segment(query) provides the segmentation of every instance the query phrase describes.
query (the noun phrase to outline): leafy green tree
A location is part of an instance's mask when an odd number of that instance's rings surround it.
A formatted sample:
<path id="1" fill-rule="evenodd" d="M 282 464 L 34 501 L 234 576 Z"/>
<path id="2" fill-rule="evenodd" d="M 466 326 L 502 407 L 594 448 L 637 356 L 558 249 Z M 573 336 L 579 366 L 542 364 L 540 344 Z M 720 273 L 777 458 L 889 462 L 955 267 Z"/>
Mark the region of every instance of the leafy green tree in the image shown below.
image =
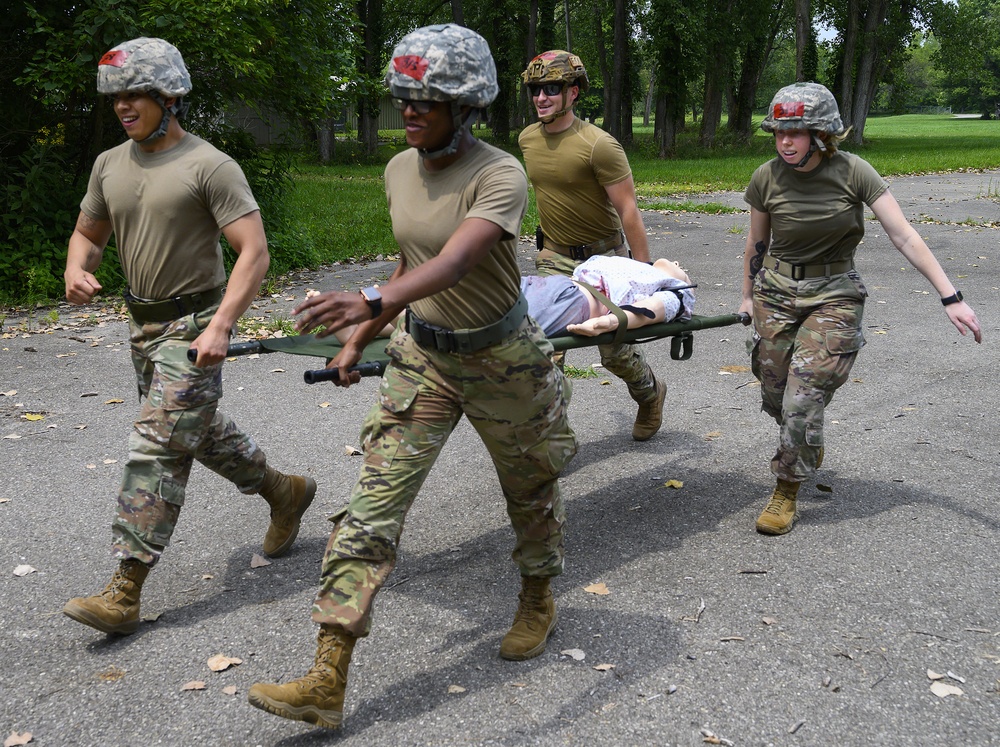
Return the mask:
<path id="1" fill-rule="evenodd" d="M 1000 105 L 1000 0 L 959 0 L 957 5 L 945 4 L 934 19 L 935 33 L 940 42 L 940 50 L 933 57 L 940 70 L 946 71 L 943 84 L 949 105 L 962 110 L 980 112 L 986 117 L 996 116 Z"/>
<path id="2" fill-rule="evenodd" d="M 352 13 L 340 0 L 230 0 L 202 4 L 171 0 L 80 0 L 69 5 L 59 0 L 37 0 L 13 7 L 0 17 L 0 93 L 4 95 L 5 115 L 0 121 L 0 297 L 24 297 L 23 279 L 30 269 L 36 296 L 61 295 L 65 250 L 93 159 L 102 150 L 122 140 L 123 135 L 110 107 L 96 92 L 96 62 L 102 54 L 120 41 L 145 35 L 165 37 L 180 49 L 193 77 L 192 106 L 185 127 L 207 137 L 240 160 L 254 188 L 271 236 L 281 216 L 281 197 L 288 177 L 281 160 L 257 152 L 246 133 L 225 125 L 220 115 L 236 101 L 280 113 L 293 121 L 311 121 L 324 116 L 341 104 L 330 76 L 341 74 L 352 62 L 352 34 L 347 24 Z M 113 259 L 101 266 L 108 289 L 120 284 Z"/>

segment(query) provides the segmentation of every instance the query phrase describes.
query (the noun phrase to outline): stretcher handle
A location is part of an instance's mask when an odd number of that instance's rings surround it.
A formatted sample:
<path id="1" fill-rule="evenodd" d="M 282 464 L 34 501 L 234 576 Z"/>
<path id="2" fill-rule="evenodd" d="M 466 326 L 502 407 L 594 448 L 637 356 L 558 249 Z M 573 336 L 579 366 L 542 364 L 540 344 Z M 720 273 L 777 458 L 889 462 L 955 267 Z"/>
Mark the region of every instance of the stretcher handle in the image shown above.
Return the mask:
<path id="1" fill-rule="evenodd" d="M 258 341 L 252 341 L 229 344 L 227 351 L 227 357 L 244 355 L 262 352 L 262 344 Z M 197 360 L 198 352 L 196 348 L 189 348 L 187 352 L 187 357 L 190 362 L 194 362 Z"/>
<path id="2" fill-rule="evenodd" d="M 339 378 L 339 370 L 336 366 L 332 368 L 328 368 L 305 371 L 303 377 L 306 384 L 312 384 L 324 381 L 331 381 Z M 358 372 L 362 377 L 373 376 L 381 376 L 384 372 L 387 361 L 369 361 L 371 362 L 361 363 L 348 369 L 348 372 Z"/>

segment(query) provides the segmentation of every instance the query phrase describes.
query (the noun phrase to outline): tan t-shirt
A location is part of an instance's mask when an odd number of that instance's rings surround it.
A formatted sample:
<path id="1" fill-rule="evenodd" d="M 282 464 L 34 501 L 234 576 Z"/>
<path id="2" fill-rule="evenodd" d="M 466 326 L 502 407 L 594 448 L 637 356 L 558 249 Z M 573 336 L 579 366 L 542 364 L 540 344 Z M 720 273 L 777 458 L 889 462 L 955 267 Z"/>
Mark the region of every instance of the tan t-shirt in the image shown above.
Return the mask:
<path id="1" fill-rule="evenodd" d="M 780 260 L 795 264 L 818 264 L 851 259 L 864 234 L 864 204 L 869 206 L 888 189 L 888 185 L 869 163 L 852 154 L 838 150 L 831 158 L 823 158 L 818 166 L 810 172 L 798 172 L 777 158 L 760 166 L 753 175 L 745 194 L 745 201 L 758 210 L 770 214 L 771 241 L 768 253 Z"/>
<path id="2" fill-rule="evenodd" d="M 538 122 L 521 131 L 518 141 L 524 157 L 527 172 L 535 191 L 537 208 L 544 234 L 554 242 L 569 246 L 589 244 L 609 237 L 622 227 L 620 218 L 604 188 L 626 180 L 632 173 L 623 148 L 612 136 L 594 125 L 575 118 L 572 125 L 564 132 L 548 134 Z"/>
<path id="3" fill-rule="evenodd" d="M 509 311 L 519 296 L 520 273 L 516 258 L 516 246 L 527 202 L 527 185 L 524 171 L 516 158 L 490 145 L 478 141 L 458 161 L 439 172 L 427 172 L 417 149 L 409 149 L 395 156 L 385 168 L 385 183 L 394 236 L 400 247 L 408 268 L 414 268 L 436 256 L 466 218 L 480 218 L 493 222 L 503 230 L 504 236 L 481 261 L 455 286 L 410 304 L 414 313 L 425 321 L 449 329 L 479 328 L 497 321 Z"/>
<path id="4" fill-rule="evenodd" d="M 220 242 L 221 228 L 258 208 L 244 174 L 236 162 L 207 142 L 191 134 L 185 134 L 177 145 L 165 151 L 146 153 L 130 140 L 99 155 L 92 170 L 87 193 L 81 203 L 81 210 L 93 220 L 111 220 L 121 261 L 131 291 L 135 296 L 150 300 L 158 300 L 221 286 L 226 279 Z"/>

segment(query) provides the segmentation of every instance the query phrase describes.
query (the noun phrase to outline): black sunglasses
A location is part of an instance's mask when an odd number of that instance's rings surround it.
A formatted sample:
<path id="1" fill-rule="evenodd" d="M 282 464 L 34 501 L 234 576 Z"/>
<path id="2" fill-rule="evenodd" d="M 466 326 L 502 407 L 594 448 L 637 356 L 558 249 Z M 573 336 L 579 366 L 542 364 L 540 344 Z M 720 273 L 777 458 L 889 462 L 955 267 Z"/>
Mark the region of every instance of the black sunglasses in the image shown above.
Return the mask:
<path id="1" fill-rule="evenodd" d="M 432 110 L 434 102 L 430 101 L 420 101 L 393 97 L 391 100 L 393 107 L 400 111 L 404 111 L 408 106 L 412 108 L 415 113 L 422 115 L 426 115 Z"/>
<path id="2" fill-rule="evenodd" d="M 533 83 L 527 85 L 527 86 L 532 97 L 536 97 L 543 92 L 547 96 L 552 97 L 558 95 L 565 87 L 565 83 L 561 82 L 540 83 Z"/>

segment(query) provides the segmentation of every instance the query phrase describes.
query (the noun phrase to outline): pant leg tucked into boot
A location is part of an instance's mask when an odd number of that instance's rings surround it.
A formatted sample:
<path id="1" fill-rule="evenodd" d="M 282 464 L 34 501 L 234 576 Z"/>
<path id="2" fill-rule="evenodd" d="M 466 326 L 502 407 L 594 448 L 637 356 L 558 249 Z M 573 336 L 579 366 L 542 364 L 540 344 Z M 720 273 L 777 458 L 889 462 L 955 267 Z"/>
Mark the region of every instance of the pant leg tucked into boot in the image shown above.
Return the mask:
<path id="1" fill-rule="evenodd" d="M 503 638 L 500 648 L 500 656 L 505 659 L 518 661 L 533 658 L 543 653 L 548 639 L 557 621 L 557 613 L 550 587 L 550 579 L 546 577 L 534 577 L 522 576 L 522 590 L 519 595 L 519 604 L 512 627 Z"/>
<path id="2" fill-rule="evenodd" d="M 284 555 L 297 537 L 302 517 L 315 497 L 317 486 L 314 480 L 308 477 L 295 475 L 286 475 L 267 466 L 265 477 L 259 492 L 271 507 L 271 521 L 265 536 L 263 544 L 264 553 L 270 557 L 278 557 Z"/>
<path id="3" fill-rule="evenodd" d="M 150 567 L 142 562 L 132 559 L 121 561 L 111 580 L 99 595 L 71 599 L 64 607 L 63 613 L 72 619 L 106 633 L 128 635 L 135 632 L 139 625 L 140 597 L 141 588 Z"/>
<path id="4" fill-rule="evenodd" d="M 327 728 L 338 728 L 343 719 L 343 708 L 348 670 L 356 638 L 328 625 L 321 625 L 318 637 L 317 650 L 313 666 L 303 677 L 282 685 L 263 683 L 253 684 L 248 693 L 248 700 L 251 705 L 287 719 L 303 721 Z"/>

